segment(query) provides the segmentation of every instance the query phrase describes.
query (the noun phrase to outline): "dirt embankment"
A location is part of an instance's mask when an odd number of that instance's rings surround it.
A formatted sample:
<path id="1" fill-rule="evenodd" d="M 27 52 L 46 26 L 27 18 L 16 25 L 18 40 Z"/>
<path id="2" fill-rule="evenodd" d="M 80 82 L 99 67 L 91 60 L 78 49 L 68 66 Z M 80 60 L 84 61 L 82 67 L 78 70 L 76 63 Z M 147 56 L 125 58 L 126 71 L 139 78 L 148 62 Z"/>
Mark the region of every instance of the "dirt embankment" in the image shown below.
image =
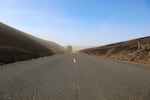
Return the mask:
<path id="1" fill-rule="evenodd" d="M 103 46 L 94 48 L 92 48 L 79 51 L 81 52 L 93 55 L 101 56 L 105 56 L 118 59 L 128 61 L 138 62 L 139 63 L 150 64 L 150 36 L 146 37 L 145 37 L 132 40 L 122 42 L 108 45 Z"/>
<path id="2" fill-rule="evenodd" d="M 20 61 L 27 60 L 40 57 L 47 56 L 51 56 L 51 55 L 64 53 L 64 48 L 55 43 L 43 40 L 30 35 L 16 29 L 4 24 L 0 22 L 0 64 L 10 63 Z"/>

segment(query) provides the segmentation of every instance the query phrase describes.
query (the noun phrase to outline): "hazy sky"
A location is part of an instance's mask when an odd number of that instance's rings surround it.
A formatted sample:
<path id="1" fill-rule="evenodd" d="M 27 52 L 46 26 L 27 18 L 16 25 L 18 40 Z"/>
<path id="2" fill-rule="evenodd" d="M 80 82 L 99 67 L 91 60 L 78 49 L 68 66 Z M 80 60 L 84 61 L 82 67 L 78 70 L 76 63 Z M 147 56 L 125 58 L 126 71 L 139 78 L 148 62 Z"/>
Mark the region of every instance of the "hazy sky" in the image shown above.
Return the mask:
<path id="1" fill-rule="evenodd" d="M 54 41 L 63 45 L 69 45 L 67 44 L 78 45 L 102 45 L 124 40 L 145 36 L 150 36 L 150 0 L 0 0 L 0 21 L 23 31 L 47 40 Z"/>

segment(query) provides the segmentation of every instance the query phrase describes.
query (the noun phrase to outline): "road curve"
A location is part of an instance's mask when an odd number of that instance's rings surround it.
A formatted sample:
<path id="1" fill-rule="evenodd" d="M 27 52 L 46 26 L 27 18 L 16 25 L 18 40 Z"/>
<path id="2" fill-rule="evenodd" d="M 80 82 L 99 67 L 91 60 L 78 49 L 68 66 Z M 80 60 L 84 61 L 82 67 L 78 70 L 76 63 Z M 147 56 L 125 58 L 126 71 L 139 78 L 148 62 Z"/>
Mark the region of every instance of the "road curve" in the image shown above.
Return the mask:
<path id="1" fill-rule="evenodd" d="M 41 58 L 34 60 L 20 62 L 12 64 L 4 65 L 0 66 L 0 100 L 150 100 L 150 67 L 143 65 L 124 62 L 119 61 L 100 57 L 97 57 L 80 54 L 62 54 L 64 55 L 59 55 L 48 57 Z"/>

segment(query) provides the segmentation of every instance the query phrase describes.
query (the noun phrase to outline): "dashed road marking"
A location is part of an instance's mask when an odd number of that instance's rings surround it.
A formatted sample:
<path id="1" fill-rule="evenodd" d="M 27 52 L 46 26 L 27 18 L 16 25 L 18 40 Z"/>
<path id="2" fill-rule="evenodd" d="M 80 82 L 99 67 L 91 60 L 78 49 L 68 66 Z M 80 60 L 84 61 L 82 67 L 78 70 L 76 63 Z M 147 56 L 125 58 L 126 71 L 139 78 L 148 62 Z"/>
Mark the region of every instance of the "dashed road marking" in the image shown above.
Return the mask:
<path id="1" fill-rule="evenodd" d="M 75 57 L 74 56 L 73 60 L 74 65 L 77 61 Z"/>

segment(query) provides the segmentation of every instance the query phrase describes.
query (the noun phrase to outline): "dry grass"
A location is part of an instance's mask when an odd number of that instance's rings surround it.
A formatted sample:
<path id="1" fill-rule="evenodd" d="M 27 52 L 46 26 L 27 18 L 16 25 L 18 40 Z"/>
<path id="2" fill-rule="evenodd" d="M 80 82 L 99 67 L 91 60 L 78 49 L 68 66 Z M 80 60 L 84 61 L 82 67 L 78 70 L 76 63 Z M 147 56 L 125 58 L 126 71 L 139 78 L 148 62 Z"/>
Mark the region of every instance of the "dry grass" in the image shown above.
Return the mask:
<path id="1" fill-rule="evenodd" d="M 126 41 L 118 43 L 108 45 L 94 48 L 92 48 L 79 51 L 82 52 L 89 54 L 100 56 L 105 56 L 114 58 L 128 61 L 132 61 L 140 63 L 143 63 L 150 64 L 150 36 L 146 37 L 141 38 L 128 41 Z M 139 51 L 138 46 L 138 41 L 140 41 L 141 47 L 141 48 Z"/>
<path id="2" fill-rule="evenodd" d="M 63 47 L 60 46 L 54 43 L 43 40 L 32 36 L 18 30 L 6 25 L 2 23 L 0 23 L 0 63 L 7 63 L 19 61 L 26 60 L 34 58 L 36 58 L 44 56 L 50 56 L 59 53 L 63 53 Z M 55 48 L 57 49 L 54 49 Z"/>

